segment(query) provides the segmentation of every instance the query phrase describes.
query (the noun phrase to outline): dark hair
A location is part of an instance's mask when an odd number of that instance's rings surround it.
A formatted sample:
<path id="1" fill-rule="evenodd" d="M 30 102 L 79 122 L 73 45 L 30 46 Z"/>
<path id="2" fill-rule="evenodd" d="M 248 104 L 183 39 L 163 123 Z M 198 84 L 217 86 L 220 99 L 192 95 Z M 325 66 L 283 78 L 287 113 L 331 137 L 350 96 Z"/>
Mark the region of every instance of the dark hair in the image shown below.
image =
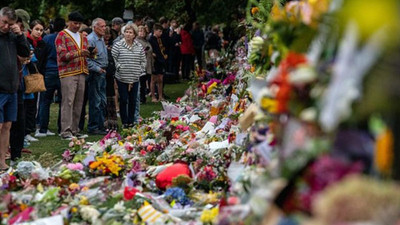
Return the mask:
<path id="1" fill-rule="evenodd" d="M 190 32 L 192 29 L 192 24 L 190 23 L 186 23 L 183 28 L 184 30 Z"/>
<path id="2" fill-rule="evenodd" d="M 82 22 L 83 24 L 84 20 L 84 17 L 77 11 L 73 11 L 75 12 L 71 12 L 68 16 L 68 20 L 71 21 Z"/>
<path id="3" fill-rule="evenodd" d="M 162 24 L 169 22 L 167 21 L 169 20 L 165 17 L 162 17 L 159 19 L 159 23 Z"/>
<path id="4" fill-rule="evenodd" d="M 35 26 L 39 24 L 42 25 L 43 29 L 44 27 L 44 25 L 42 21 L 37 19 L 35 20 L 33 20 L 30 24 L 30 29 L 32 30 Z"/>
<path id="5" fill-rule="evenodd" d="M 65 19 L 61 18 L 56 18 L 54 21 L 54 30 L 55 32 L 59 32 L 63 30 L 65 27 L 66 26 Z"/>
<path id="6" fill-rule="evenodd" d="M 0 12 L 0 16 L 6 16 L 11 20 L 17 20 L 17 16 L 15 10 L 11 8 L 7 7 L 2 7 L 4 8 L 1 8 Z"/>
<path id="7" fill-rule="evenodd" d="M 162 28 L 161 24 L 157 23 L 155 25 L 154 23 L 153 30 L 154 31 L 159 30 L 163 30 L 163 26 Z"/>

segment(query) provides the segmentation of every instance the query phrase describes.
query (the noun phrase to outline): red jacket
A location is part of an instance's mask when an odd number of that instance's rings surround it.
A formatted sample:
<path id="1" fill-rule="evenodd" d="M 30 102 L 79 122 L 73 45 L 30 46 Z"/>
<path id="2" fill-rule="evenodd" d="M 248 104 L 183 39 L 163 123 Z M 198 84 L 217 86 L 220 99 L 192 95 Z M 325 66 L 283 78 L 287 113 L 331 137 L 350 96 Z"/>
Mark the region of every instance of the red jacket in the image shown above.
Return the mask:
<path id="1" fill-rule="evenodd" d="M 193 41 L 190 33 L 185 30 L 182 29 L 180 34 L 181 36 L 181 41 L 182 43 L 180 47 L 182 55 L 183 54 L 190 54 L 194 55 L 195 53 L 194 47 L 193 45 Z"/>
<path id="2" fill-rule="evenodd" d="M 88 43 L 87 39 L 80 34 L 81 40 L 81 46 L 77 46 L 77 44 L 74 40 L 68 33 L 66 30 L 59 32 L 57 36 L 55 41 L 57 54 L 57 59 L 59 74 L 60 78 L 78 75 L 81 74 L 89 74 L 88 69 L 87 62 L 85 57 L 81 55 L 81 49 L 87 49 Z"/>

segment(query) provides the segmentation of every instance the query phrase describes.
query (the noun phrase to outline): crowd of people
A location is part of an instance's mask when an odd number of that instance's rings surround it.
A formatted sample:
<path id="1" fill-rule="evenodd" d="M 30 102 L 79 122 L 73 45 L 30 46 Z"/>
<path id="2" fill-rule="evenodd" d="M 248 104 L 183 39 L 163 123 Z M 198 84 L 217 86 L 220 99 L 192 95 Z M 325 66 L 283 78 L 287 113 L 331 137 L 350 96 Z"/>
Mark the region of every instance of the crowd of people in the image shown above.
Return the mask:
<path id="1" fill-rule="evenodd" d="M 181 25 L 175 20 L 169 20 L 162 16 L 157 23 L 149 17 L 135 17 L 133 21 L 126 21 L 117 16 L 109 22 L 101 18 L 96 18 L 89 22 L 78 12 L 70 12 L 67 22 L 62 18 L 56 18 L 46 23 L 36 19 L 31 21 L 30 16 L 25 10 L 3 7 L 0 11 L 0 86 L 0 169 L 7 169 L 6 157 L 14 161 L 21 157 L 21 152 L 31 152 L 27 148 L 32 141 L 37 141 L 43 137 L 55 135 L 57 133 L 49 130 L 50 105 L 55 102 L 59 103 L 57 132 L 62 140 L 70 140 L 74 137 L 83 138 L 87 136 L 83 132 L 87 118 L 87 134 L 103 135 L 118 128 L 118 112 L 124 128 L 131 127 L 140 120 L 139 106 L 146 103 L 146 97 L 151 96 L 151 102 L 163 101 L 166 97 L 164 87 L 165 82 L 178 82 L 182 79 L 189 80 L 196 63 L 200 71 L 204 65 L 204 49 L 208 50 L 211 54 L 217 54 L 221 49 L 222 43 L 218 26 L 209 31 L 204 31 L 198 22 L 189 22 Z M 46 91 L 38 93 L 25 93 L 24 77 L 35 73 L 43 74 Z M 87 117 L 86 108 L 87 102 L 89 111 Z"/>

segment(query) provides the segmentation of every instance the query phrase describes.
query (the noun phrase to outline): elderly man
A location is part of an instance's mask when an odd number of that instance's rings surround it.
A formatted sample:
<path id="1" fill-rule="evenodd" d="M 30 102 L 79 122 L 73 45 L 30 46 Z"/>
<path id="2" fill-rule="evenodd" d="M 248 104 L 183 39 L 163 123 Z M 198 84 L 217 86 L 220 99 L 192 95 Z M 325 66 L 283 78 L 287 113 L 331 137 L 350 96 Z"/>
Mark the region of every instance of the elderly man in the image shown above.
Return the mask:
<path id="1" fill-rule="evenodd" d="M 87 135 L 80 134 L 78 126 L 83 104 L 85 85 L 85 76 L 89 73 L 86 58 L 88 57 L 92 57 L 88 49 L 88 44 L 87 39 L 78 32 L 84 20 L 83 16 L 78 12 L 73 12 L 68 15 L 68 27 L 62 31 L 59 32 L 55 41 L 56 45 L 58 69 L 60 78 L 62 98 L 61 105 L 61 138 L 64 140 L 71 140 L 74 135 L 79 138 L 83 138 Z"/>
<path id="2" fill-rule="evenodd" d="M 87 36 L 88 41 L 90 50 L 94 48 L 94 52 L 96 53 L 96 57 L 87 59 L 89 69 L 88 86 L 89 113 L 88 130 L 88 134 L 102 135 L 106 134 L 104 126 L 104 122 L 106 106 L 106 71 L 108 64 L 108 57 L 107 48 L 104 41 L 104 37 L 106 28 L 106 24 L 104 20 L 100 18 L 95 18 L 92 23 L 93 32 Z"/>
<path id="3" fill-rule="evenodd" d="M 30 51 L 27 40 L 20 28 L 16 23 L 17 17 L 15 10 L 8 7 L 3 7 L 0 11 L 0 70 L 0 170 L 4 171 L 9 166 L 6 164 L 5 157 L 9 147 L 10 131 L 11 125 L 13 121 L 16 121 L 18 100 L 17 99 L 17 94 L 19 82 L 17 55 L 21 57 L 29 57 Z"/>

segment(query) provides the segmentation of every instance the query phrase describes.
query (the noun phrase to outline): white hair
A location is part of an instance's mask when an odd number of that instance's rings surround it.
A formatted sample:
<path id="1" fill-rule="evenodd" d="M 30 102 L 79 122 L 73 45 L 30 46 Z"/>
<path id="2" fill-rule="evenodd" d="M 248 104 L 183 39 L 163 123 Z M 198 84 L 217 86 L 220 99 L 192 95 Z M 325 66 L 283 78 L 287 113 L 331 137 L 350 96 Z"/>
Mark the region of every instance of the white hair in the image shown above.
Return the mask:
<path id="1" fill-rule="evenodd" d="M 96 25 L 97 27 L 97 25 L 100 21 L 104 21 L 105 23 L 105 20 L 101 18 L 95 18 L 92 22 L 92 27 L 93 29 Z"/>

